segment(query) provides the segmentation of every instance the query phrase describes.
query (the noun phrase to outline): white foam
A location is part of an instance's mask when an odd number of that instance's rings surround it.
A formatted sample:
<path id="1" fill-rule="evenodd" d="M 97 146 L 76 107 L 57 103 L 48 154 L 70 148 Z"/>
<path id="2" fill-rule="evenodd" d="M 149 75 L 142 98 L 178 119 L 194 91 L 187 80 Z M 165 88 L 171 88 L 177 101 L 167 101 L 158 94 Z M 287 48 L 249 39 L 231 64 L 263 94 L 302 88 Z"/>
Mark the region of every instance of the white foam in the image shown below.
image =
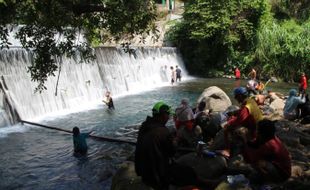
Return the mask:
<path id="1" fill-rule="evenodd" d="M 0 128 L 0 138 L 3 138 L 8 136 L 8 134 L 15 133 L 22 133 L 28 130 L 29 128 L 29 127 L 19 124 L 17 124 L 17 125 L 5 127 Z"/>

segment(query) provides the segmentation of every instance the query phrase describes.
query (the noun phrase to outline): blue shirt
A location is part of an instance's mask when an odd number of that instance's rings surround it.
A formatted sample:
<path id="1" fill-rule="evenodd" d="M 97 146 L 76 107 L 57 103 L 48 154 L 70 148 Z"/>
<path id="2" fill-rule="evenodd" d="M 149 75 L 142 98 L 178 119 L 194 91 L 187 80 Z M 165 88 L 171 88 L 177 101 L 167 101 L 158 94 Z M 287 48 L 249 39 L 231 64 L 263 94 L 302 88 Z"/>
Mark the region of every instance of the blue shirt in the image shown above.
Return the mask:
<path id="1" fill-rule="evenodd" d="M 89 136 L 89 133 L 81 133 L 77 136 L 73 136 L 74 151 L 76 152 L 85 153 L 87 152 L 88 146 L 87 148 L 86 138 L 90 137 Z"/>
<path id="2" fill-rule="evenodd" d="M 286 101 L 284 108 L 284 114 L 291 114 L 295 112 L 295 110 L 299 104 L 305 103 L 305 98 L 302 99 L 301 97 L 297 96 L 289 96 L 289 97 Z"/>

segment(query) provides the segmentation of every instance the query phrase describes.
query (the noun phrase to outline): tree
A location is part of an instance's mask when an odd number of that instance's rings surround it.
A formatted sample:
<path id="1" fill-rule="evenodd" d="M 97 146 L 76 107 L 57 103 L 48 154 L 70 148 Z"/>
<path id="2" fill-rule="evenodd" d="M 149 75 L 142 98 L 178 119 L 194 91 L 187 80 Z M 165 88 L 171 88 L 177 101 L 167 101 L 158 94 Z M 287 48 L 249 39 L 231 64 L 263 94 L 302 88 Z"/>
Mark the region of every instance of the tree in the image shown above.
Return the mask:
<path id="1" fill-rule="evenodd" d="M 37 92 L 46 89 L 44 83 L 49 76 L 54 76 L 54 74 L 60 66 L 56 59 L 61 56 L 72 56 L 76 54 L 80 54 L 82 59 L 88 60 L 94 56 L 91 45 L 95 45 L 108 40 L 130 39 L 136 35 L 141 35 L 147 33 L 154 33 L 156 30 L 154 23 L 156 16 L 156 7 L 153 0 L 0 0 L 0 49 L 9 47 L 8 35 L 13 28 L 18 26 L 18 30 L 15 37 L 21 41 L 22 46 L 34 54 L 34 59 L 28 69 L 31 75 L 32 80 L 38 82 Z M 78 37 L 78 33 L 83 35 L 87 41 L 81 41 Z"/>
<path id="2" fill-rule="evenodd" d="M 258 37 L 256 51 L 256 57 L 263 66 L 262 71 L 266 75 L 273 76 L 277 76 L 288 81 L 298 81 L 301 72 L 309 73 L 310 69 L 309 70 L 310 57 L 309 53 L 310 49 L 309 45 L 310 41 L 310 20 L 302 24 L 298 24 L 293 20 L 287 20 L 284 22 L 279 23 L 274 20 L 269 24 L 264 24 L 258 32 Z"/>
<path id="3" fill-rule="evenodd" d="M 249 58 L 245 59 L 254 52 L 253 48 L 256 40 L 256 30 L 259 25 L 260 18 L 265 10 L 265 1 L 257 0 L 220 0 L 216 1 L 212 0 L 191 0 L 186 2 L 182 22 L 178 23 L 168 34 L 169 37 L 180 49 L 190 72 L 199 75 L 209 76 L 213 77 L 216 70 L 226 71 L 230 70 L 235 66 L 246 65 L 253 60 Z M 229 65 L 233 63 L 236 65 Z"/>

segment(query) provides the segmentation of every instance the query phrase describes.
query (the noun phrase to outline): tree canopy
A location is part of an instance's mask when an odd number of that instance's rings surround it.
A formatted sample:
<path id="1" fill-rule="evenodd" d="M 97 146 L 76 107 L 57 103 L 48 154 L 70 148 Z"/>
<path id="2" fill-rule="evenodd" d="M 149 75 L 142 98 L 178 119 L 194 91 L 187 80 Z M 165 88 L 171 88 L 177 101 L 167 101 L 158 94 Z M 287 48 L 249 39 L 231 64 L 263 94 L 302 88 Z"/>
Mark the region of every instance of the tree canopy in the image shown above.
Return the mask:
<path id="1" fill-rule="evenodd" d="M 79 53 L 83 59 L 88 59 L 93 57 L 91 45 L 95 45 L 108 40 L 129 39 L 136 35 L 141 35 L 147 33 L 154 33 L 156 30 L 154 23 L 156 16 L 156 7 L 153 0 L 0 0 L 0 49 L 9 47 L 8 35 L 14 27 L 18 26 L 18 30 L 15 37 L 20 40 L 22 46 L 33 53 L 34 59 L 29 68 L 32 80 L 38 82 L 38 86 L 36 90 L 40 91 L 45 89 L 44 83 L 49 76 L 53 76 L 55 72 L 60 66 L 56 59 L 61 56 L 71 56 Z M 78 33 L 83 35 L 85 40 L 80 40 Z"/>
<path id="2" fill-rule="evenodd" d="M 197 75 L 210 77 L 219 76 L 232 73 L 232 68 L 237 67 L 245 73 L 255 67 L 263 77 L 277 76 L 287 81 L 297 80 L 300 72 L 310 72 L 309 64 L 310 62 L 309 47 L 310 1 L 304 0 L 217 0 L 190 0 L 185 2 L 185 10 L 182 21 L 175 24 L 168 33 L 168 37 L 180 50 L 183 56 L 184 61 L 190 73 Z"/>

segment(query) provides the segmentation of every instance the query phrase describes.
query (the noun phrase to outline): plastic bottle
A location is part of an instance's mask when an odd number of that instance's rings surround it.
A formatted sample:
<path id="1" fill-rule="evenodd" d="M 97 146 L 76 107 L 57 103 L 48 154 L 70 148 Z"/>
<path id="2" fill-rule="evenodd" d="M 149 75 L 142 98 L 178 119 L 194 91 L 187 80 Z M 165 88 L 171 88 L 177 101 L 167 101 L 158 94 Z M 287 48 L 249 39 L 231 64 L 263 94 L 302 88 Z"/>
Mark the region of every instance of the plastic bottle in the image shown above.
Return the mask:
<path id="1" fill-rule="evenodd" d="M 207 157 L 216 157 L 216 153 L 208 150 L 203 150 L 202 154 Z"/>
<path id="2" fill-rule="evenodd" d="M 249 180 L 242 174 L 238 174 L 240 175 L 228 175 L 227 177 L 227 181 L 231 187 L 249 187 Z"/>

